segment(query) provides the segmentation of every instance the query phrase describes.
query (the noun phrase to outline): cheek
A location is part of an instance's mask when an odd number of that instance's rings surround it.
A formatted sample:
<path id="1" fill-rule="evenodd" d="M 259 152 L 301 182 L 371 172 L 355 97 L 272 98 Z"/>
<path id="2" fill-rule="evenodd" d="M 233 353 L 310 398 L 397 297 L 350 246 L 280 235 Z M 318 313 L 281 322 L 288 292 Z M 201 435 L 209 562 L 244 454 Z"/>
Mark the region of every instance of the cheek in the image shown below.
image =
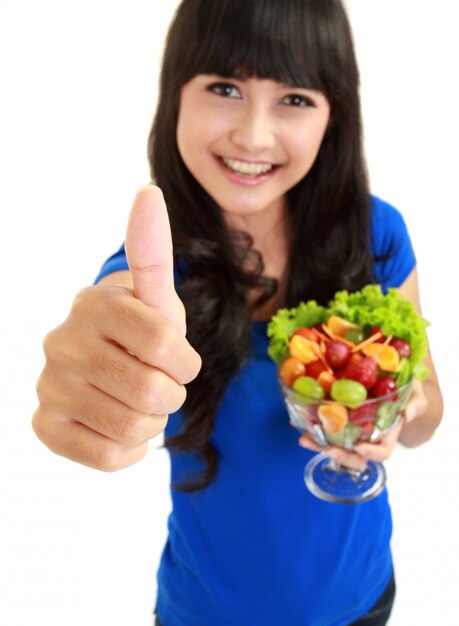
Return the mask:
<path id="1" fill-rule="evenodd" d="M 304 160 L 314 160 L 318 153 L 322 144 L 328 125 L 329 117 L 325 116 L 312 125 L 304 128 L 303 132 L 298 133 L 295 138 L 295 151 L 298 156 L 302 155 Z"/>
<path id="2" fill-rule="evenodd" d="M 179 116 L 177 125 L 176 136 L 177 144 L 179 152 L 183 160 L 187 163 L 189 157 L 189 153 L 194 143 L 193 137 L 191 132 L 193 127 L 188 120 L 188 116 L 181 113 Z"/>
<path id="3" fill-rule="evenodd" d="M 178 123 L 176 136 L 178 148 L 184 162 L 189 166 L 191 162 L 198 162 L 210 152 L 210 147 L 212 143 L 212 132 L 208 125 L 205 124 L 205 116 L 200 116 L 197 118 L 193 116 L 184 116 Z"/>

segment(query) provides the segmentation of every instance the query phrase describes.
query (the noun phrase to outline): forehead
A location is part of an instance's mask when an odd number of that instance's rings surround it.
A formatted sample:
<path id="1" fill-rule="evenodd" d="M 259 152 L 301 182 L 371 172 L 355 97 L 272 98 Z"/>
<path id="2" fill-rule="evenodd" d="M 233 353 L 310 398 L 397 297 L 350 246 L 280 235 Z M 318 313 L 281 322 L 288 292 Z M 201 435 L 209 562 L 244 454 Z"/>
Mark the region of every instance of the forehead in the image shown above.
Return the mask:
<path id="1" fill-rule="evenodd" d="M 310 2 L 303 0 L 280 1 L 240 0 L 203 0 L 200 12 L 194 15 L 194 27 L 189 29 L 185 43 L 182 30 L 182 40 L 179 44 L 182 50 L 181 61 L 189 78 L 197 74 L 208 73 L 241 80 L 254 77 L 273 80 L 294 86 L 323 89 L 323 77 L 324 43 L 321 39 L 320 16 L 311 14 Z"/>

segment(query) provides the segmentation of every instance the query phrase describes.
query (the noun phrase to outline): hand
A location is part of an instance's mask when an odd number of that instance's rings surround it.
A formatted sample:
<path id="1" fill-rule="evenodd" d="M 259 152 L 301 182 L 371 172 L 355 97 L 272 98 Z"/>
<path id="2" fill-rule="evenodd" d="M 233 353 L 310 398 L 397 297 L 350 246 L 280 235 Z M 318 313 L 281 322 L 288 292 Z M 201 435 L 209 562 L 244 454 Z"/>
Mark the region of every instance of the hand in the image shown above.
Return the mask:
<path id="1" fill-rule="evenodd" d="M 336 462 L 344 466 L 360 471 L 364 469 L 366 461 L 383 462 L 387 460 L 391 455 L 405 423 L 410 422 L 424 413 L 427 407 L 427 400 L 423 390 L 422 383 L 414 380 L 411 397 L 404 412 L 403 418 L 397 426 L 384 436 L 376 443 L 363 442 L 356 444 L 355 448 L 353 452 L 337 446 L 322 447 L 317 444 L 309 434 L 303 433 L 299 440 L 299 444 L 303 447 L 315 451 L 320 451 L 324 452 Z"/>
<path id="2" fill-rule="evenodd" d="M 397 427 L 384 436 L 376 443 L 360 443 L 356 445 L 354 450 L 350 451 L 338 446 L 322 447 L 315 443 L 311 436 L 306 433 L 302 434 L 299 440 L 299 444 L 303 447 L 315 451 L 320 451 L 325 453 L 336 462 L 346 467 L 360 471 L 364 469 L 367 461 L 383 462 L 389 458 L 397 441 L 402 426 L 401 422 Z"/>
<path id="3" fill-rule="evenodd" d="M 145 455 L 149 440 L 162 432 L 167 422 L 168 414 L 179 409 L 186 397 L 185 384 L 197 377 L 201 364 L 200 357 L 185 339 L 185 317 L 184 308 L 174 289 L 172 242 L 166 207 L 160 190 L 151 185 L 140 189 L 134 201 L 129 220 L 125 244 L 134 289 L 116 285 L 101 284 L 84 289 L 77 295 L 67 319 L 46 337 L 44 343 L 46 363 L 37 385 L 39 406 L 33 417 L 33 427 L 38 437 L 54 452 L 86 465 L 106 471 L 113 471 L 137 462 Z"/>
<path id="4" fill-rule="evenodd" d="M 412 392 L 404 413 L 405 423 L 409 423 L 421 416 L 427 411 L 428 405 L 428 401 L 424 391 L 423 385 L 420 381 L 414 380 L 412 387 Z"/>

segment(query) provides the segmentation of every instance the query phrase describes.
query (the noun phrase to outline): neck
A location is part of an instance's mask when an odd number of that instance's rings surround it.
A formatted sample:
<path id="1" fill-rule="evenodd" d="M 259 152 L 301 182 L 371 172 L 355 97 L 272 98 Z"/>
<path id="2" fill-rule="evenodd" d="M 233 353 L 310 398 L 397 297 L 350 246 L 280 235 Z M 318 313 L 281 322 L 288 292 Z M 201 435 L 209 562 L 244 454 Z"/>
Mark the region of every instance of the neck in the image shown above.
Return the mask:
<path id="1" fill-rule="evenodd" d="M 263 275 L 277 279 L 279 287 L 275 295 L 262 306 L 254 311 L 254 319 L 261 320 L 269 320 L 274 313 L 285 304 L 285 275 L 288 258 L 288 237 L 287 233 L 288 215 L 286 204 L 278 210 L 247 216 L 233 215 L 224 215 L 230 229 L 234 231 L 245 232 L 253 239 L 253 247 L 262 255 L 264 266 Z M 247 300 L 249 305 L 254 302 L 259 294 L 252 292 L 248 294 Z"/>
<path id="2" fill-rule="evenodd" d="M 253 240 L 255 248 L 262 253 L 263 257 L 269 256 L 269 252 L 275 243 L 277 248 L 280 241 L 285 243 L 286 237 L 286 227 L 288 219 L 288 213 L 286 204 L 284 201 L 282 204 L 271 209 L 249 215 L 242 215 L 225 213 L 224 218 L 230 230 L 247 233 Z"/>

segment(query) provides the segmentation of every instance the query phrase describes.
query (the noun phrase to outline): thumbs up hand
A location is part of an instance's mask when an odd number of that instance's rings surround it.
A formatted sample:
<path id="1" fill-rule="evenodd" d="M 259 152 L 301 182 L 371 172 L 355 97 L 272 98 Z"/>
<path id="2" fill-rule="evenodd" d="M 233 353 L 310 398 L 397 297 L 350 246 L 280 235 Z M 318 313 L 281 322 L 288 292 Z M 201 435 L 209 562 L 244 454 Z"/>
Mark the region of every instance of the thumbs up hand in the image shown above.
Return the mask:
<path id="1" fill-rule="evenodd" d="M 67 319 L 47 335 L 44 342 L 46 363 L 37 385 L 39 405 L 34 414 L 32 424 L 37 436 L 54 452 L 86 465 L 106 471 L 113 471 L 137 462 L 146 454 L 148 441 L 164 431 L 169 414 L 179 409 L 186 397 L 185 385 L 196 377 L 201 365 L 200 357 L 186 340 L 184 307 L 174 289 L 172 242 L 166 206 L 159 189 L 150 186 L 140 189 L 134 201 L 129 220 L 125 244 L 130 273 L 122 272 L 108 276 L 106 281 L 83 290 L 77 295 Z"/>

